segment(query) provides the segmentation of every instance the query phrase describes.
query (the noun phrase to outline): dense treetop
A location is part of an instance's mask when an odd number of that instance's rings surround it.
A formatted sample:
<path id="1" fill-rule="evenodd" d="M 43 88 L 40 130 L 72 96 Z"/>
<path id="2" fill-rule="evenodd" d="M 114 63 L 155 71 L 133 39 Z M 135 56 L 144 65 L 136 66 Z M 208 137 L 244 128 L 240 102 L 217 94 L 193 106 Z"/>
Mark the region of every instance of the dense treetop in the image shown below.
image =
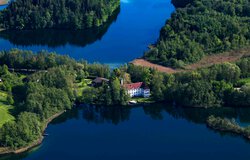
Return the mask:
<path id="1" fill-rule="evenodd" d="M 171 0 L 172 4 L 177 8 L 182 7 L 184 7 L 190 3 L 194 2 L 194 0 Z"/>
<path id="2" fill-rule="evenodd" d="M 108 19 L 116 9 L 118 9 L 120 2 L 119 0 L 52 0 L 15 0 L 6 9 L 1 12 L 0 17 L 0 27 L 6 29 L 19 29 L 17 30 L 26 29 L 41 29 L 45 28 L 76 29 L 82 29 L 94 27 L 98 27 L 108 20 Z"/>
<path id="3" fill-rule="evenodd" d="M 39 139 L 48 118 L 55 114 L 72 108 L 73 103 L 84 103 L 94 105 L 114 106 L 117 105 L 127 105 L 129 98 L 124 87 L 119 83 L 122 78 L 125 83 L 138 82 L 144 82 L 151 90 L 151 99 L 156 102 L 161 101 L 183 106 L 194 107 L 234 106 L 237 107 L 249 107 L 250 103 L 250 58 L 244 58 L 235 63 L 226 63 L 214 65 L 210 67 L 188 72 L 180 72 L 172 75 L 157 72 L 156 70 L 149 68 L 135 66 L 131 64 L 122 66 L 111 71 L 108 66 L 95 63 L 90 65 L 85 61 L 76 61 L 66 56 L 62 56 L 44 51 L 35 54 L 30 51 L 14 50 L 0 52 L 0 77 L 3 81 L 0 86 L 0 90 L 8 93 L 9 97 L 8 104 L 14 104 L 13 115 L 17 119 L 6 123 L 0 128 L 0 147 L 8 147 L 15 149 L 28 145 Z M 90 77 L 96 76 L 108 78 L 110 82 L 105 82 L 96 87 L 92 86 Z M 8 67 L 19 69 L 36 69 L 37 72 L 26 73 L 16 72 L 10 72 Z"/>
<path id="4" fill-rule="evenodd" d="M 250 1 L 248 0 L 235 1 L 231 0 L 218 0 L 214 1 L 208 0 L 195 0 L 183 8 L 177 8 L 176 12 L 172 14 L 171 18 L 167 21 L 166 25 L 162 28 L 160 36 L 155 48 L 151 49 L 149 52 L 145 53 L 145 58 L 153 62 L 168 66 L 180 67 L 186 63 L 192 63 L 198 61 L 205 55 L 207 55 L 240 48 L 249 45 L 250 39 Z M 172 0 L 177 6 L 177 0 Z"/>
<path id="5" fill-rule="evenodd" d="M 13 113 L 11 113 L 16 118 L 15 121 L 10 121 L 4 124 L 0 129 L 0 147 L 9 147 L 12 149 L 17 149 L 32 144 L 41 138 L 42 132 L 48 119 L 52 116 L 63 111 L 72 108 L 74 102 L 80 102 L 92 104 L 113 105 L 124 105 L 128 102 L 128 97 L 124 89 L 121 88 L 120 81 L 115 75 L 111 77 L 111 71 L 108 66 L 95 63 L 93 64 L 89 64 L 85 61 L 80 61 L 78 62 L 68 57 L 42 51 L 36 54 L 30 51 L 25 51 L 14 49 L 0 52 L 0 77 L 3 81 L 1 82 L 0 89 L 1 92 L 6 92 L 9 98 L 8 103 L 14 105 Z M 110 84 L 106 84 L 97 88 L 89 86 L 79 86 L 87 79 L 89 75 L 105 77 L 110 78 Z M 35 72 L 21 71 L 29 69 L 35 70 Z"/>

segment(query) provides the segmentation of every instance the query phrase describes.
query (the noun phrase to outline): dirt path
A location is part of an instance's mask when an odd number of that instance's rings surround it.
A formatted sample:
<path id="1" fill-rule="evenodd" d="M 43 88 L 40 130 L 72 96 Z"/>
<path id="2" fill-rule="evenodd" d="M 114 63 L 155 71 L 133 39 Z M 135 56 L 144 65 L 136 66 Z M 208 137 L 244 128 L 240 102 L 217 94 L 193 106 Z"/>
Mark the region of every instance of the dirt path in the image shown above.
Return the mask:
<path id="1" fill-rule="evenodd" d="M 196 63 L 186 66 L 185 69 L 190 70 L 194 70 L 200 68 L 208 67 L 215 64 L 219 64 L 227 62 L 234 62 L 244 57 L 250 56 L 250 48 L 243 48 L 245 49 L 236 50 L 228 52 L 226 52 L 218 54 L 207 56 L 206 56 L 201 60 Z"/>
<path id="2" fill-rule="evenodd" d="M 130 63 L 135 65 L 137 66 L 141 66 L 146 67 L 153 68 L 161 72 L 168 73 L 175 73 L 178 71 L 172 68 L 168 67 L 167 67 L 152 63 L 144 59 L 136 59 L 131 62 Z"/>
<path id="3" fill-rule="evenodd" d="M 246 57 L 250 56 L 250 47 L 248 48 L 246 48 L 238 50 L 231 51 L 213 55 L 206 56 L 199 61 L 193 64 L 187 65 L 184 70 L 178 69 L 174 69 L 170 67 L 167 67 L 152 63 L 144 59 L 138 58 L 140 59 L 136 59 L 129 63 L 136 65 L 137 66 L 142 66 L 146 67 L 153 68 L 161 72 L 172 74 L 173 73 L 185 71 L 190 71 L 195 70 L 197 69 L 211 66 L 215 64 L 219 64 L 227 62 L 234 62 L 242 58 L 242 57 Z"/>

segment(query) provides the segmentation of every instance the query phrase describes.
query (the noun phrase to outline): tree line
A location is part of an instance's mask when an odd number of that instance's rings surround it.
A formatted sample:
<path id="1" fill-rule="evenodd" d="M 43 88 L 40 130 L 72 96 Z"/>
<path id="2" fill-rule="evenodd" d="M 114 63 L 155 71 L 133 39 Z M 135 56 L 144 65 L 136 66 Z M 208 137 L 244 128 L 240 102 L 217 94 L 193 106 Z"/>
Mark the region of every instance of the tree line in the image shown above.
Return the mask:
<path id="1" fill-rule="evenodd" d="M 12 112 L 16 119 L 15 121 L 5 123 L 0 129 L 0 146 L 15 149 L 28 145 L 39 139 L 42 135 L 42 131 L 45 126 L 47 119 L 60 112 L 71 108 L 72 107 L 76 97 L 73 91 L 73 84 L 79 71 L 85 67 L 67 56 L 58 56 L 53 53 L 42 52 L 35 54 L 31 52 L 18 50 L 12 50 L 7 52 L 1 52 L 0 55 L 1 58 L 0 77 L 3 81 L 0 90 L 8 91 L 9 94 L 13 99 L 14 108 Z M 19 68 L 34 68 L 42 70 L 35 73 L 22 74 L 22 73 L 10 72 L 8 67 Z"/>
<path id="2" fill-rule="evenodd" d="M 214 65 L 210 67 L 192 71 L 181 72 L 173 74 L 158 73 L 158 72 L 154 70 L 141 67 L 130 65 L 128 71 L 132 77 L 139 81 L 142 81 L 146 83 L 150 86 L 152 94 L 152 98 L 156 101 L 161 101 L 176 105 L 192 107 L 219 107 L 223 106 L 240 107 L 250 107 L 250 87 L 249 72 L 250 58 L 244 58 L 235 63 L 226 63 Z"/>
<path id="3" fill-rule="evenodd" d="M 71 109 L 74 103 L 78 100 L 82 100 L 81 102 L 85 103 L 105 105 L 115 105 L 126 104 L 127 100 L 127 96 L 125 90 L 120 87 L 120 82 L 112 73 L 108 66 L 99 64 L 98 63 L 90 64 L 83 60 L 77 61 L 67 56 L 61 56 L 54 53 L 49 53 L 45 51 L 42 51 L 36 54 L 30 51 L 24 51 L 15 49 L 8 51 L 4 51 L 0 53 L 0 77 L 3 81 L 0 90 L 7 91 L 12 100 L 8 102 L 15 106 L 12 112 L 16 119 L 17 120 L 5 123 L 0 129 L 0 147 L 9 147 L 12 149 L 17 149 L 30 144 L 39 139 L 42 135 L 42 131 L 48 119 L 52 116 L 65 110 Z M 91 88 L 83 91 L 82 96 L 77 95 L 76 89 L 77 91 L 76 83 L 85 79 L 91 75 L 110 78 L 111 79 L 111 83 L 99 88 Z M 10 72 L 8 68 L 20 68 L 37 69 L 37 72 L 33 73 L 22 73 Z M 92 97 L 89 96 L 94 96 L 98 97 L 98 101 L 91 101 Z"/>
<path id="4" fill-rule="evenodd" d="M 188 72 L 182 72 L 174 74 L 168 74 L 162 73 L 150 68 L 141 67 L 130 64 L 122 66 L 111 71 L 108 66 L 96 63 L 90 64 L 83 60 L 77 61 L 67 56 L 62 56 L 43 51 L 36 54 L 27 51 L 15 50 L 5 51 L 0 53 L 0 76 L 3 80 L 0 90 L 7 91 L 12 99 L 8 103 L 12 103 L 15 107 L 12 114 L 16 117 L 15 121 L 5 123 L 0 129 L 0 146 L 15 149 L 28 145 L 41 137 L 41 132 L 48 118 L 59 112 L 72 108 L 74 102 L 84 103 L 92 105 L 110 106 L 123 105 L 127 105 L 130 98 L 120 82 L 122 78 L 124 83 L 143 82 L 151 89 L 152 99 L 157 102 L 164 102 L 177 105 L 192 107 L 217 107 L 221 106 L 250 107 L 250 58 L 244 58 L 235 63 L 227 63 L 214 65 L 210 67 Z M 109 78 L 109 81 L 102 83 L 99 87 L 88 86 L 84 86 L 80 93 L 78 84 L 93 76 Z M 40 71 L 33 73 L 17 73 L 8 71 L 8 67 L 19 68 L 33 68 L 40 69 Z"/>
<path id="5" fill-rule="evenodd" d="M 7 8 L 0 12 L 0 28 L 9 29 L 19 30 L 28 29 L 43 29 L 47 28 L 62 29 L 75 29 L 73 30 L 91 28 L 100 26 L 105 23 L 115 10 L 119 8 L 120 4 L 120 0 L 62 0 L 58 1 L 44 0 L 16 0 L 11 2 L 11 3 Z"/>
<path id="6" fill-rule="evenodd" d="M 97 88 L 90 88 L 84 91 L 81 101 L 91 104 L 108 105 L 124 105 L 131 98 L 127 97 L 119 81 L 119 80 L 123 79 L 125 83 L 138 82 L 144 82 L 151 90 L 151 98 L 156 102 L 165 102 L 176 105 L 191 107 L 219 107 L 223 106 L 240 107 L 250 107 L 250 66 L 250 58 L 244 58 L 235 63 L 226 63 L 214 65 L 210 67 L 200 69 L 193 71 L 189 71 L 172 74 L 161 73 L 153 69 L 129 64 L 116 69 L 111 72 L 110 81 Z"/>
<path id="7" fill-rule="evenodd" d="M 250 132 L 250 127 L 241 127 L 235 120 L 235 119 L 232 120 L 225 118 L 210 116 L 207 120 L 207 125 L 211 128 L 218 131 L 226 132 L 230 132 L 235 134 L 240 135 L 244 137 L 249 140 Z"/>
<path id="8" fill-rule="evenodd" d="M 177 8 L 182 8 L 191 3 L 195 1 L 196 0 L 171 0 L 171 3 Z"/>
<path id="9" fill-rule="evenodd" d="M 153 48 L 144 54 L 144 58 L 155 63 L 158 63 L 166 66 L 181 67 L 186 64 L 193 63 L 199 60 L 206 55 L 214 54 L 222 52 L 241 48 L 249 45 L 250 33 L 250 27 L 249 23 L 250 15 L 250 2 L 247 0 L 238 1 L 220 0 L 213 1 L 209 0 L 197 0 L 185 1 L 173 0 L 172 2 L 178 7 L 184 7 L 179 4 L 184 4 L 185 8 L 177 8 L 160 32 L 160 37 L 159 39 Z"/>
<path id="10" fill-rule="evenodd" d="M 10 78 L 2 77 L 3 79 L 4 86 L 9 86 L 8 90 L 13 96 L 13 103 L 15 107 L 12 114 L 16 117 L 15 121 L 5 123 L 0 129 L 0 145 L 3 147 L 9 147 L 14 149 L 28 145 L 41 137 L 43 128 L 44 128 L 47 120 L 49 118 L 55 114 L 67 109 L 71 109 L 74 101 L 74 97 L 72 87 L 74 75 L 69 72 L 69 68 L 66 69 L 65 66 L 61 66 L 52 68 L 45 72 L 40 72 L 29 75 L 24 80 L 19 74 L 19 76 L 14 73 L 7 73 L 12 76 Z M 18 81 L 14 84 L 13 81 Z M 10 81 L 8 80 L 13 79 Z"/>

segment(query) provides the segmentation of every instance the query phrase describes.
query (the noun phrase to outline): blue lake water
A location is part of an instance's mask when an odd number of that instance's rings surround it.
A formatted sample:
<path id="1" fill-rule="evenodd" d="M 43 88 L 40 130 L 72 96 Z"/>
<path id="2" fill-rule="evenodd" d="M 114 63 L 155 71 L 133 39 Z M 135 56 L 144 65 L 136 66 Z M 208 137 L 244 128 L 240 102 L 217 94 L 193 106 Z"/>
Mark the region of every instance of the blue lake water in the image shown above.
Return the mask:
<path id="1" fill-rule="evenodd" d="M 0 6 L 0 10 L 2 10 L 8 6 L 4 5 L 2 6 Z"/>
<path id="2" fill-rule="evenodd" d="M 103 31 L 98 31 L 101 33 L 97 35 L 90 34 L 96 31 L 87 31 L 87 33 L 83 33 L 75 32 L 76 33 L 69 32 L 64 35 L 65 31 L 53 33 L 51 35 L 51 31 L 47 33 L 44 31 L 40 33 L 36 32 L 35 33 L 29 32 L 22 32 L 4 33 L 0 34 L 0 49 L 8 50 L 12 48 L 26 49 L 34 51 L 47 50 L 60 53 L 61 54 L 67 54 L 76 59 L 85 59 L 91 62 L 97 62 L 112 64 L 123 64 L 128 62 L 143 55 L 143 52 L 147 50 L 148 45 L 154 43 L 159 36 L 159 31 L 174 10 L 170 0 L 121 0 L 121 6 L 120 11 L 115 18 L 111 19 L 109 25 L 104 27 Z"/>
<path id="3" fill-rule="evenodd" d="M 111 108 L 103 107 L 84 106 L 80 108 L 69 111 L 51 123 L 46 131 L 49 135 L 44 141 L 42 145 L 30 152 L 21 155 L 4 158 L 7 160 L 17 159 L 32 160 L 53 160 L 57 159 L 66 160 L 70 159 L 75 160 L 83 159 L 92 160 L 136 160 L 140 159 L 149 160 L 164 160 L 168 159 L 181 160 L 185 159 L 200 160 L 223 160 L 221 159 L 233 160 L 237 159 L 244 160 L 249 160 L 250 156 L 250 143 L 241 137 L 234 135 L 216 132 L 206 127 L 205 122 L 206 118 L 210 115 L 214 115 L 225 117 L 238 119 L 240 123 L 249 124 L 250 120 L 249 115 L 250 109 L 244 109 L 221 108 L 213 109 L 177 108 L 159 104 L 155 105 L 142 106 L 134 108 L 124 107 L 115 107 Z"/>
<path id="4" fill-rule="evenodd" d="M 250 109 L 244 109 L 220 108 L 213 109 L 175 108 L 163 105 L 149 105 L 134 108 L 124 107 L 116 107 L 110 108 L 85 106 L 68 112 L 55 120 L 50 124 L 46 131 L 49 135 L 40 146 L 27 153 L 15 156 L 2 157 L 1 160 L 13 160 L 17 159 L 32 160 L 56 160 L 54 159 L 66 160 L 70 159 L 79 160 L 83 159 L 90 160 L 135 160 L 142 159 L 147 160 L 186 159 L 201 160 L 222 159 L 233 160 L 237 159 L 244 160 L 250 160 L 250 143 L 241 137 L 235 135 L 216 132 L 206 127 L 205 123 L 207 116 L 212 115 L 233 118 L 242 126 L 246 126 L 250 124 Z M 114 65 L 128 62 L 135 58 L 142 56 L 148 45 L 155 42 L 159 35 L 159 31 L 174 10 L 169 0 L 121 0 L 121 7 L 105 26 L 100 29 L 94 30 L 71 32 L 73 31 L 57 31 L 51 30 L 14 32 L 0 32 L 0 49 L 8 50 L 12 48 L 26 49 L 35 51 L 44 50 L 55 51 L 61 54 L 67 54 L 76 59 L 85 59 L 91 62 L 97 61 Z"/>

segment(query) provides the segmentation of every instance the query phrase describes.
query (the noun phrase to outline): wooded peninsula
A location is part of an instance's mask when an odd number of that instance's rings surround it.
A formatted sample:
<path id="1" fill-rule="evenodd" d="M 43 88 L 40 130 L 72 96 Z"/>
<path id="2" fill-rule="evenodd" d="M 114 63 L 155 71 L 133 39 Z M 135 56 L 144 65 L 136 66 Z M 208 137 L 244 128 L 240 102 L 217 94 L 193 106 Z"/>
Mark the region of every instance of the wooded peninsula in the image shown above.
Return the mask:
<path id="1" fill-rule="evenodd" d="M 6 100 L 3 104 L 8 107 L 13 106 L 9 112 L 15 118 L 6 121 L 0 129 L 0 145 L 6 149 L 6 147 L 11 151 L 28 145 L 39 139 L 42 135 L 44 126 L 49 118 L 58 113 L 72 108 L 73 104 L 81 103 L 97 105 L 115 106 L 116 105 L 127 105 L 130 98 L 120 83 L 120 79 L 124 79 L 125 83 L 138 82 L 144 82 L 152 91 L 152 101 L 159 102 L 175 103 L 176 105 L 196 107 L 214 107 L 219 106 L 246 107 L 250 105 L 249 69 L 250 63 L 250 59 L 246 58 L 241 60 L 236 63 L 227 63 L 206 68 L 191 72 L 184 72 L 173 74 L 169 74 L 161 73 L 153 69 L 149 68 L 135 66 L 131 64 L 123 66 L 114 70 L 110 70 L 108 66 L 99 64 L 89 64 L 85 61 L 76 61 L 66 56 L 60 56 L 54 53 L 49 53 L 44 51 L 34 54 L 30 51 L 12 50 L 8 52 L 4 51 L 0 53 L 0 75 L 1 79 L 0 88 L 1 93 L 6 95 Z M 105 77 L 110 81 L 97 86 L 91 86 L 91 76 L 98 77 Z"/>
<path id="2" fill-rule="evenodd" d="M 143 67 L 130 64 L 126 64 L 115 69 L 110 69 L 108 65 L 104 65 L 97 63 L 90 64 L 83 60 L 77 61 L 69 57 L 43 51 L 37 52 L 13 49 L 11 51 L 0 51 L 0 107 L 6 109 L 0 112 L 6 115 L 0 122 L 0 153 L 13 153 L 18 149 L 32 145 L 43 137 L 44 130 L 48 122 L 56 115 L 70 109 L 77 104 L 83 104 L 109 106 L 115 106 L 120 105 L 127 106 L 129 101 L 134 99 L 129 96 L 124 84 L 142 82 L 151 92 L 151 97 L 143 98 L 143 102 L 161 102 L 183 107 L 250 107 L 250 57 L 243 57 L 235 62 L 228 62 L 205 67 L 190 71 L 185 71 L 169 74 L 160 72 L 153 68 Z M 156 63 L 168 66 L 181 67 L 186 64 L 192 63 L 200 60 L 203 56 L 245 47 L 249 45 L 250 32 L 249 17 L 249 0 L 235 1 L 188 0 L 186 4 L 176 0 L 172 0 L 178 9 L 167 22 L 161 33 L 160 39 L 150 51 L 146 52 L 144 58 Z M 106 22 L 108 18 L 119 5 L 119 1 L 115 0 L 83 0 L 61 0 L 60 3 L 48 0 L 32 1 L 16 0 L 0 13 L 0 27 L 7 29 L 39 29 L 44 28 L 67 29 L 81 29 L 99 26 Z M 223 128 L 222 124 L 230 124 L 233 129 L 226 127 L 227 131 L 232 131 L 237 126 L 219 118 L 209 117 L 208 124 L 215 128 L 219 127 Z M 241 128 L 240 132 L 249 135 L 249 128 L 245 129 Z"/>
<path id="3" fill-rule="evenodd" d="M 177 7 L 175 11 L 162 29 L 160 34 L 160 38 L 152 49 L 145 53 L 144 58 L 152 62 L 166 66 L 170 66 L 176 68 L 180 68 L 184 66 L 198 61 L 205 56 L 246 47 L 249 46 L 250 41 L 250 4 L 249 0 L 236 1 L 222 0 L 210 1 L 212 0 L 172 0 L 172 3 Z"/>
<path id="4" fill-rule="evenodd" d="M 9 30 L 40 29 L 69 29 L 74 30 L 98 27 L 104 24 L 113 13 L 116 10 L 120 7 L 120 0 L 83 0 L 59 0 L 61 1 L 41 0 L 37 1 L 31 0 L 14 0 L 7 8 L 0 12 L 0 28 Z"/>

